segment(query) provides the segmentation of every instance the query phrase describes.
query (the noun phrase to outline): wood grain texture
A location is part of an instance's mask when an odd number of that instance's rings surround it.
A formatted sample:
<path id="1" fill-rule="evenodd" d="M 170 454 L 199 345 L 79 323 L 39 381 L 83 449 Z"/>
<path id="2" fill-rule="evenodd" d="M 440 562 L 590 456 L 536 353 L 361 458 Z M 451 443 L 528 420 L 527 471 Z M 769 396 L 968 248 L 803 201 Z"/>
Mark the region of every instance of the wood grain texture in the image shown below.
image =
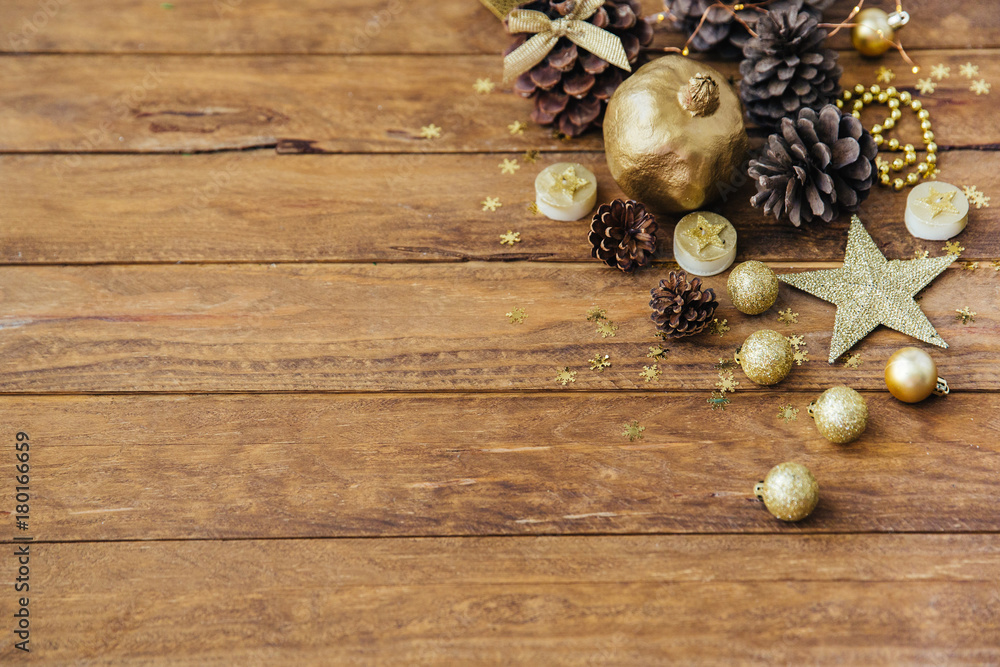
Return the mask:
<path id="1" fill-rule="evenodd" d="M 661 266 L 629 277 L 598 264 L 469 264 L 302 265 L 179 265 L 0 268 L 0 351 L 7 361 L 0 369 L 0 391 L 12 393 L 159 391 L 163 392 L 459 390 L 707 390 L 717 380 L 712 364 L 732 353 L 750 333 L 765 327 L 804 336 L 812 360 L 794 369 L 780 387 L 788 391 L 825 389 L 835 381 L 866 389 L 881 389 L 883 363 L 894 350 L 917 341 L 886 329 L 877 330 L 856 347 L 867 363 L 859 369 L 827 366 L 826 358 L 836 307 L 784 285 L 774 308 L 758 318 L 738 314 L 725 297 L 725 273 L 704 281 L 723 301 L 716 315 L 733 329 L 723 337 L 704 334 L 673 345 L 659 366 L 664 376 L 648 384 L 639 378 L 649 346 L 657 342 L 649 316 L 648 291 L 667 271 Z M 919 303 L 952 349 L 933 349 L 940 371 L 957 391 L 999 389 L 994 363 L 998 350 L 996 303 L 1000 274 L 988 268 L 972 272 L 952 267 L 926 289 Z M 592 305 L 602 306 L 619 328 L 614 337 L 602 338 L 585 314 Z M 587 359 L 609 353 L 615 366 L 603 374 L 590 372 Z M 563 366 L 580 372 L 575 383 L 563 388 L 553 380 Z M 965 326 L 956 320 L 955 309 L 967 306 L 979 314 Z M 799 314 L 797 325 L 780 324 L 777 312 L 789 308 Z M 528 314 L 524 324 L 511 324 L 505 315 L 519 306 Z"/>
<path id="2" fill-rule="evenodd" d="M 155 665 L 278 664 L 631 664 L 751 662 L 773 664 L 990 664 L 1000 659 L 1000 542 L 995 535 L 939 536 L 873 536 L 803 537 L 663 537 L 418 540 L 305 540 L 123 544 L 33 544 L 37 591 L 33 596 L 33 653 L 17 657 L 17 663 L 111 665 L 129 661 Z M 12 660 L 10 643 L 4 642 L 0 658 Z"/>
<path id="3" fill-rule="evenodd" d="M 846 448 L 821 439 L 805 410 L 815 394 L 737 393 L 725 412 L 712 412 L 706 403 L 707 392 L 677 394 L 466 395 L 91 397 L 0 398 L 0 422 L 12 429 L 0 452 L 13 461 L 13 430 L 27 431 L 32 441 L 33 534 L 41 540 L 111 540 L 616 533 L 923 532 L 998 531 L 1000 455 L 1000 395 L 957 394 L 916 406 L 900 404 L 884 392 L 869 393 L 870 424 L 863 438 Z M 808 465 L 821 483 L 821 504 L 806 522 L 787 524 L 774 520 L 753 494 L 753 486 L 772 466 L 789 459 Z M 641 439 L 631 442 L 622 435 L 624 425 L 634 420 L 646 427 Z M 778 417 L 779 406 L 787 404 L 800 410 L 797 420 L 786 423 Z M 12 522 L 2 522 L 0 535 L 7 540 L 16 534 Z"/>
<path id="4" fill-rule="evenodd" d="M 598 175 L 600 203 L 623 195 L 610 176 L 603 153 L 547 154 L 531 165 L 518 153 L 491 155 L 381 155 L 277 156 L 262 151 L 219 155 L 175 155 L 0 156 L 0 179 L 7 184 L 0 192 L 0 262 L 14 264 L 111 262 L 325 262 L 513 260 L 590 261 L 589 218 L 573 223 L 551 221 L 526 210 L 534 195 L 533 180 L 542 167 L 563 160 L 582 161 Z M 787 261 L 807 257 L 814 261 L 841 261 L 845 247 L 848 215 L 833 223 L 792 227 L 747 206 L 754 184 L 745 183 L 714 208 L 735 223 L 740 233 L 738 260 Z M 902 223 L 907 194 L 876 187 L 860 214 L 888 256 L 902 258 L 924 249 L 936 253 L 943 244 L 914 240 Z M 959 185 L 975 185 L 985 193 L 1000 194 L 1000 153 L 962 150 L 941 156 L 942 178 Z M 963 259 L 978 260 L 1000 257 L 1000 239 L 992 231 L 1000 222 L 1000 205 L 971 211 L 971 224 L 958 239 L 965 248 Z M 670 260 L 674 217 L 662 216 L 657 258 Z M 512 247 L 499 245 L 499 235 L 509 230 L 520 230 L 522 242 Z M 499 173 L 500 159 L 516 159 L 522 167 L 513 176 Z M 495 212 L 483 212 L 481 202 L 487 195 L 499 198 L 504 205 Z"/>
<path id="5" fill-rule="evenodd" d="M 40 3 L 35 0 L 9 0 L 0 5 L 0 52 L 255 54 L 410 54 L 443 53 L 449 54 L 500 53 L 509 41 L 497 20 L 476 1 L 409 3 L 398 0 L 340 0 L 334 4 L 320 0 L 302 0 L 292 4 L 271 0 L 217 0 L 199 3 L 173 3 L 169 10 L 156 3 L 133 0 L 55 0 Z M 1000 20 L 987 4 L 973 0 L 927 0 L 907 6 L 912 20 L 901 37 L 909 51 L 934 48 L 994 48 L 1000 45 Z M 855 2 L 851 0 L 838 0 L 824 13 L 829 22 L 844 20 Z M 654 46 L 681 46 L 685 36 L 662 27 L 658 29 Z M 843 31 L 829 41 L 834 48 L 850 49 L 849 31 Z M 662 9 L 663 4 L 654 0 L 642 0 L 647 15 Z M 891 53 L 886 59 L 891 63 L 899 58 Z"/>
<path id="6" fill-rule="evenodd" d="M 512 121 L 528 121 L 532 102 L 508 92 L 477 96 L 472 87 L 477 78 L 487 76 L 499 81 L 501 62 L 497 57 L 470 56 L 457 59 L 439 56 L 200 57 L 43 55 L 0 59 L 0 75 L 7 83 L 0 97 L 0 152 L 179 152 L 275 147 L 281 152 L 489 152 L 533 149 L 586 151 L 601 150 L 601 136 L 596 132 L 569 142 L 553 138 L 550 129 L 530 124 L 521 135 L 512 136 L 507 128 Z M 943 148 L 1000 145 L 1000 123 L 991 112 L 991 97 L 972 94 L 967 78 L 957 76 L 958 66 L 970 59 L 966 51 L 928 51 L 922 55 L 928 62 L 949 64 L 956 73 L 925 100 L 933 119 L 938 144 Z M 844 85 L 874 82 L 874 64 L 846 51 L 841 57 Z M 993 50 L 976 52 L 982 78 L 1000 81 L 1000 61 Z M 420 139 L 420 128 L 432 123 L 444 128 L 439 140 Z M 896 85 L 910 89 L 919 76 L 900 69 Z M 718 64 L 724 75 L 736 75 L 736 63 Z M 912 139 L 904 132 L 900 141 Z"/>

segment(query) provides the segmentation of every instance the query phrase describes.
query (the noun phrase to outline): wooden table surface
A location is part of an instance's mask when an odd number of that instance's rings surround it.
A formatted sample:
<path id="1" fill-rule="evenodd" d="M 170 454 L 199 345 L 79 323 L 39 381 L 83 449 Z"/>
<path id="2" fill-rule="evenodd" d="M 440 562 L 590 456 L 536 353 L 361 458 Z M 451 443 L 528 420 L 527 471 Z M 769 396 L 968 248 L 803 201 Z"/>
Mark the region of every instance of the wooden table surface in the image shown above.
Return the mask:
<path id="1" fill-rule="evenodd" d="M 512 135 L 507 125 L 528 119 L 531 103 L 504 89 L 477 95 L 477 78 L 499 81 L 505 37 L 497 20 L 475 0 L 408 3 L 401 0 L 174 0 L 3 0 L 0 11 L 0 426 L 0 535 L 9 554 L 16 538 L 30 537 L 30 655 L 14 649 L 15 558 L 0 559 L 0 662 L 7 664 L 700 664 L 1000 664 L 1000 320 L 1000 121 L 1000 16 L 991 2 L 912 0 L 903 42 L 925 69 L 914 76 L 896 53 L 866 62 L 837 34 L 845 86 L 874 83 L 877 66 L 889 66 L 907 91 L 941 62 L 952 70 L 923 100 L 935 123 L 943 180 L 984 191 L 995 204 L 971 212 L 962 258 L 925 291 L 920 304 L 951 348 L 930 348 L 954 393 L 916 405 L 902 405 L 885 392 L 881 372 L 889 354 L 913 340 L 881 328 L 855 347 L 861 365 L 826 364 L 835 308 L 786 285 L 772 311 L 753 319 L 737 312 L 725 296 L 725 274 L 705 281 L 722 296 L 718 315 L 732 330 L 669 344 L 654 382 L 639 377 L 654 339 L 647 292 L 672 265 L 668 219 L 653 268 L 628 277 L 589 259 L 588 222 L 552 222 L 529 212 L 537 169 L 562 160 L 582 161 L 597 173 L 602 202 L 621 195 L 607 171 L 599 132 L 567 143 L 536 125 Z M 839 266 L 849 219 L 797 229 L 750 209 L 748 184 L 720 205 L 741 233 L 739 260 L 762 259 L 777 269 Z M 776 388 L 757 388 L 744 378 L 724 413 L 705 403 L 719 377 L 713 365 L 760 327 L 803 336 L 810 357 Z M 820 481 L 822 500 L 811 519 L 791 526 L 772 519 L 751 491 L 771 466 L 790 459 L 805 463 Z M 861 441 L 839 447 L 820 438 L 804 409 L 823 389 L 838 383 L 864 391 L 872 417 Z M 888 258 L 941 254 L 943 244 L 913 239 L 902 224 L 905 196 L 879 188 L 860 215 Z M 15 436 L 19 431 L 30 435 L 30 518 L 27 531 L 15 528 Z M 958 68 L 969 61 L 995 90 L 977 97 Z M 585 313 L 596 304 L 620 327 L 603 339 Z M 587 361 L 608 353 L 612 367 L 595 374 Z M 646 428 L 638 441 L 621 435 L 632 420 Z M 841 20 L 853 4 L 839 0 L 826 16 Z M 563 367 L 578 373 L 566 387 L 553 379 Z M 677 46 L 680 36 L 661 30 L 655 43 Z M 784 404 L 801 410 L 794 422 L 777 417 Z M 431 122 L 444 129 L 437 140 L 419 137 Z M 963 306 L 978 313 L 968 325 L 954 318 Z M 520 245 L 499 244 L 506 231 L 520 231 Z M 497 167 L 506 157 L 522 167 L 510 176 Z M 800 315 L 793 325 L 777 321 L 786 307 Z M 519 326 L 504 316 L 516 307 L 527 314 Z M 907 118 L 899 136 L 913 140 L 915 125 Z M 495 212 L 481 210 L 487 196 L 503 202 Z"/>

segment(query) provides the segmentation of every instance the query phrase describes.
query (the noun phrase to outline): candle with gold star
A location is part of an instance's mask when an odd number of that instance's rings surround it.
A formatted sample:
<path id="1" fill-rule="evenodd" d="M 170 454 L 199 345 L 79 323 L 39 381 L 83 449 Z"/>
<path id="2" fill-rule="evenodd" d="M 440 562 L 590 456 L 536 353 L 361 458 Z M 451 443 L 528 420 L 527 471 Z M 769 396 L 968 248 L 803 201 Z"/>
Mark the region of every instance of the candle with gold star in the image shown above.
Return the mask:
<path id="1" fill-rule="evenodd" d="M 954 185 L 936 181 L 924 181 L 913 188 L 907 198 L 907 205 L 904 218 L 907 229 L 915 238 L 940 241 L 950 239 L 964 230 L 968 222 L 969 202 L 963 191 Z"/>
<path id="2" fill-rule="evenodd" d="M 700 276 L 711 276 L 723 272 L 731 266 L 735 258 L 737 249 L 737 232 L 731 223 L 722 216 L 711 212 L 701 211 L 686 215 L 675 225 L 673 245 L 675 261 L 688 273 Z"/>
<path id="3" fill-rule="evenodd" d="M 539 211 L 550 219 L 562 221 L 572 221 L 581 219 L 591 212 L 596 202 L 596 177 L 590 170 L 577 163 L 557 163 L 542 170 L 536 178 L 535 184 L 536 192 L 536 205 Z"/>

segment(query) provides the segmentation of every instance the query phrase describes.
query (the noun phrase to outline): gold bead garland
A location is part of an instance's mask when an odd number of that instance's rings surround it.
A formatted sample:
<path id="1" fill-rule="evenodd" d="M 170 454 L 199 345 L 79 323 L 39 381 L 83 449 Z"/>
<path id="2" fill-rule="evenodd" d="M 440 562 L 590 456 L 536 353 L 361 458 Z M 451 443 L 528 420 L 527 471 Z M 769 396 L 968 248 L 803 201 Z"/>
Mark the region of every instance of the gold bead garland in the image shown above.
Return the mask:
<path id="1" fill-rule="evenodd" d="M 889 116 L 880 124 L 874 125 L 870 131 L 877 146 L 894 152 L 902 150 L 903 157 L 894 159 L 889 163 L 882 163 L 879 168 L 879 181 L 882 185 L 891 186 L 897 191 L 917 184 L 921 178 L 926 178 L 932 175 L 936 169 L 938 147 L 934 141 L 934 135 L 928 112 L 919 100 L 914 100 L 908 91 L 899 92 L 891 86 L 883 90 L 877 84 L 866 89 L 864 85 L 858 83 L 853 90 L 844 90 L 842 98 L 836 101 L 837 107 L 846 112 L 849 104 L 851 116 L 860 119 L 862 109 L 868 104 L 874 103 L 885 104 L 889 109 Z M 884 138 L 883 132 L 893 129 L 902 116 L 901 106 L 908 106 L 917 114 L 923 134 L 922 138 L 927 154 L 925 161 L 917 164 L 918 158 L 913 144 L 900 145 L 897 138 Z M 905 179 L 898 177 L 894 179 L 890 176 L 890 170 L 898 172 L 916 163 L 916 169 L 906 175 Z"/>

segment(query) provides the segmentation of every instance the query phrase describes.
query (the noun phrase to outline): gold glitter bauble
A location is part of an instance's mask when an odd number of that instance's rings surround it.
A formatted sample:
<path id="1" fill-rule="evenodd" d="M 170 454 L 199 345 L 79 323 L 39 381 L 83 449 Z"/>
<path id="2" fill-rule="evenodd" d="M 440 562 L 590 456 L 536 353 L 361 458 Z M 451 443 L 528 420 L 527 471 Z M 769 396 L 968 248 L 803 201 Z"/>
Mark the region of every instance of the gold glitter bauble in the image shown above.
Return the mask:
<path id="1" fill-rule="evenodd" d="M 782 381 L 788 374 L 792 366 L 794 356 L 791 345 L 787 338 L 776 331 L 764 329 L 751 334 L 745 341 L 736 354 L 735 359 L 741 365 L 746 376 L 752 381 L 761 385 L 772 385 Z"/>
<path id="2" fill-rule="evenodd" d="M 857 439 L 864 431 L 867 425 L 868 411 L 864 397 L 856 391 L 846 386 L 836 386 L 827 390 L 809 406 L 809 413 L 814 419 L 818 430 L 823 437 L 837 444 L 847 444 Z"/>
<path id="3" fill-rule="evenodd" d="M 778 519 L 785 521 L 798 521 L 808 516 L 816 507 L 819 497 L 818 483 L 810 471 L 802 464 L 791 462 L 784 462 L 771 469 L 764 481 L 757 484 L 754 489 L 755 495 L 762 499 L 769 512 Z"/>
<path id="4" fill-rule="evenodd" d="M 779 284 L 775 273 L 762 262 L 751 260 L 737 265 L 729 275 L 727 287 L 732 304 L 741 312 L 750 315 L 755 315 L 765 312 L 775 303 L 778 295 Z"/>
<path id="5" fill-rule="evenodd" d="M 853 216 L 849 232 L 844 264 L 841 268 L 779 275 L 778 279 L 838 306 L 828 360 L 831 364 L 880 324 L 923 341 L 945 348 L 949 347 L 938 334 L 913 298 L 956 259 L 956 255 L 908 260 L 887 260 L 857 217 Z"/>
<path id="6" fill-rule="evenodd" d="M 885 381 L 888 389 L 893 396 L 902 402 L 913 403 L 920 402 L 933 394 L 946 395 L 949 391 L 946 381 L 938 377 L 936 363 L 926 351 L 915 347 L 905 347 L 894 353 L 889 359 L 885 368 Z"/>
<path id="7" fill-rule="evenodd" d="M 905 12 L 894 12 L 890 14 L 878 8 L 868 8 L 859 12 L 854 19 L 852 33 L 852 44 L 859 53 L 865 56 L 872 57 L 881 55 L 893 47 L 895 31 L 904 26 L 909 21 L 909 15 Z"/>
<path id="8" fill-rule="evenodd" d="M 656 59 L 641 67 L 619 86 L 609 101 L 603 124 L 606 155 L 611 174 L 623 192 L 657 212 L 676 212 L 697 210 L 718 197 L 727 187 L 735 191 L 735 179 L 749 147 L 740 99 L 723 75 L 706 64 L 685 57 L 668 55 Z"/>

